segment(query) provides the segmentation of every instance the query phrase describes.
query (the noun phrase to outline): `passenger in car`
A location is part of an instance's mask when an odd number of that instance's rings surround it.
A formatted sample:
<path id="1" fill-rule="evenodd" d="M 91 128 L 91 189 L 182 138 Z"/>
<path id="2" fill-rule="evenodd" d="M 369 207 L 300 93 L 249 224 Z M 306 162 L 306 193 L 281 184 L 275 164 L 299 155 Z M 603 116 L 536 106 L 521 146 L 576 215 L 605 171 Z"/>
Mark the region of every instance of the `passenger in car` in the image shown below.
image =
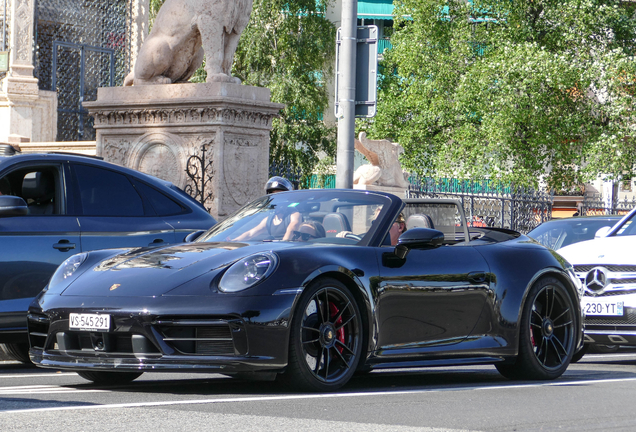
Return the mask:
<path id="1" fill-rule="evenodd" d="M 323 238 L 327 236 L 323 225 L 319 222 L 310 220 L 302 223 L 297 231 L 293 231 L 292 238 L 293 241 L 308 241 L 311 239 Z"/>
<path id="2" fill-rule="evenodd" d="M 398 242 L 399 236 L 407 230 L 405 218 L 403 213 L 400 213 L 396 219 L 393 223 L 389 232 L 390 239 L 391 245 L 395 246 Z"/>
<path id="3" fill-rule="evenodd" d="M 292 240 L 292 234 L 298 227 L 302 220 L 302 216 L 299 211 L 289 212 L 279 211 L 265 217 L 257 226 L 235 238 L 231 241 L 240 241 L 249 240 L 259 235 L 266 233 L 272 238 L 279 240 L 287 241 Z M 266 194 L 270 194 L 294 190 L 292 183 L 286 179 L 281 177 L 276 176 L 269 179 L 265 186 Z"/>

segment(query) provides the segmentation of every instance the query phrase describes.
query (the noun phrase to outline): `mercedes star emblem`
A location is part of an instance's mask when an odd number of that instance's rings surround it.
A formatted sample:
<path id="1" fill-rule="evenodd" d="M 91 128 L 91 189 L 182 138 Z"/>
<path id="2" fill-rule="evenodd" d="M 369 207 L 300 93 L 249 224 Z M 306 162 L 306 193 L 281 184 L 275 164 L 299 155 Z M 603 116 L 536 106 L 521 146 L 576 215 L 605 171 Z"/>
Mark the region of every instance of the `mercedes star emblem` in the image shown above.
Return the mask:
<path id="1" fill-rule="evenodd" d="M 607 283 L 607 279 L 606 270 L 601 267 L 597 267 L 588 272 L 586 276 L 585 283 L 588 289 L 592 291 L 600 291 L 605 287 Z"/>

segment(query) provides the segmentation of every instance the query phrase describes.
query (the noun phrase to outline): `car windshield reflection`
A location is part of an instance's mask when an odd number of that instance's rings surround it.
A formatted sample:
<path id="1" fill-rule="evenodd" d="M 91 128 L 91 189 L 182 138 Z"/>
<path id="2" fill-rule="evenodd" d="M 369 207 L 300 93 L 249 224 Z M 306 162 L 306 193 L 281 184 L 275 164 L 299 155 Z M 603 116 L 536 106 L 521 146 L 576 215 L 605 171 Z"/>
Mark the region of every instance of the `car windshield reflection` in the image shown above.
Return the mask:
<path id="1" fill-rule="evenodd" d="M 390 200 L 386 196 L 371 194 L 364 195 L 341 192 L 316 190 L 280 193 L 265 196 L 245 206 L 201 236 L 197 241 L 216 242 L 285 241 L 342 244 L 356 244 L 373 231 L 378 224 L 374 223 L 385 217 Z"/>

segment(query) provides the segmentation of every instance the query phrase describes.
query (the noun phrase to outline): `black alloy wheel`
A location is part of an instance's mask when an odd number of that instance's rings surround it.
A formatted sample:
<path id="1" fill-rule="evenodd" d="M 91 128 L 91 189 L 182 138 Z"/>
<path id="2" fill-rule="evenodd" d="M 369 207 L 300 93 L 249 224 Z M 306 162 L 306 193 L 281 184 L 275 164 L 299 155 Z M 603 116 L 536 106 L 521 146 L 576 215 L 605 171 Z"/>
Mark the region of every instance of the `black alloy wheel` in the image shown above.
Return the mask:
<path id="1" fill-rule="evenodd" d="M 143 372 L 107 372 L 99 371 L 91 372 L 83 371 L 77 373 L 80 377 L 93 382 L 96 384 L 125 384 L 130 382 L 141 376 Z"/>
<path id="2" fill-rule="evenodd" d="M 360 313 L 354 297 L 346 286 L 335 279 L 325 278 L 310 285 L 301 296 L 292 321 L 290 339 L 289 363 L 286 372 L 280 377 L 285 383 L 300 390 L 321 391 L 333 391 L 345 385 L 353 375 L 360 360 L 362 347 L 362 322 Z"/>
<path id="3" fill-rule="evenodd" d="M 509 379 L 530 379 L 534 380 L 555 379 L 562 375 L 570 363 L 576 349 L 576 339 L 577 328 L 580 324 L 580 318 L 577 314 L 572 298 L 561 282 L 554 278 L 549 277 L 539 280 L 530 290 L 523 308 L 520 330 L 518 355 L 515 363 L 496 365 L 500 373 Z"/>

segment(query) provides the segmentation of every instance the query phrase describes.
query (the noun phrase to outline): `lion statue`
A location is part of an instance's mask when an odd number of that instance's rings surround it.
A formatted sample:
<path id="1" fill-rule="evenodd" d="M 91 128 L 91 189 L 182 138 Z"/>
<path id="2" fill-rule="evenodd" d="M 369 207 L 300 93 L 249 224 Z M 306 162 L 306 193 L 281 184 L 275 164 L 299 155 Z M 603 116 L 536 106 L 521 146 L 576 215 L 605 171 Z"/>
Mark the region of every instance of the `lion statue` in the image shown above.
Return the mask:
<path id="1" fill-rule="evenodd" d="M 207 82 L 228 82 L 240 84 L 240 80 L 230 75 L 232 63 L 241 33 L 249 22 L 253 0 L 166 0 L 159 10 L 151 32 L 142 45 L 132 72 L 124 80 L 124 86 L 178 83 L 187 81 L 202 64 L 205 52 L 206 62 Z"/>
<path id="2" fill-rule="evenodd" d="M 387 140 L 372 140 L 366 138 L 366 133 L 361 132 L 358 139 L 354 141 L 355 149 L 364 155 L 370 163 L 361 166 L 354 172 L 353 184 L 361 184 L 406 188 L 410 186 L 409 182 L 406 180 L 399 161 L 399 155 L 403 153 L 404 149 L 399 144 L 391 142 Z"/>

